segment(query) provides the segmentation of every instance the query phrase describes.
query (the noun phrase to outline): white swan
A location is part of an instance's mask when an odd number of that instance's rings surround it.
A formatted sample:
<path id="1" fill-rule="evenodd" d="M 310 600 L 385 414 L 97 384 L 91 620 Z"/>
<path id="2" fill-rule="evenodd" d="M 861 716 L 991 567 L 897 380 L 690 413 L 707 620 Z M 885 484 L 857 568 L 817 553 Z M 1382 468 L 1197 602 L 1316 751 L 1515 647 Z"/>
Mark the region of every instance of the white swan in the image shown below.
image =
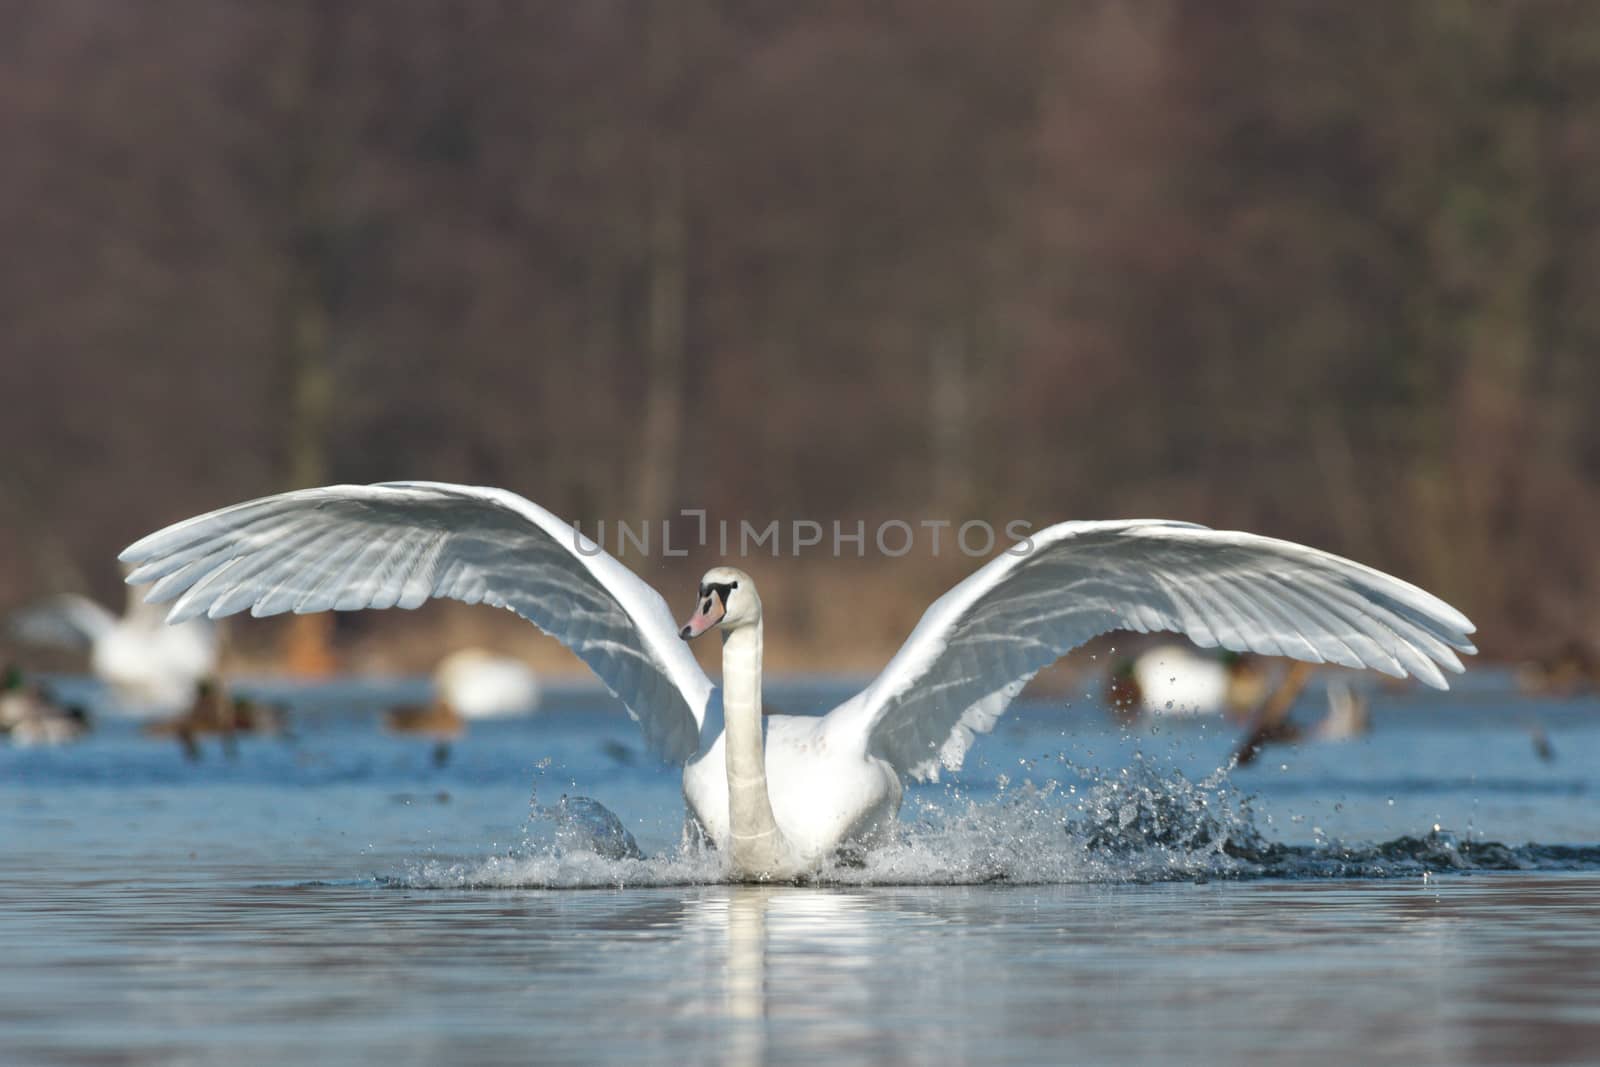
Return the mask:
<path id="1" fill-rule="evenodd" d="M 1259 670 L 1241 662 L 1229 662 L 1215 656 L 1203 656 L 1182 645 L 1164 643 L 1141 653 L 1131 664 L 1132 679 L 1139 693 L 1140 711 L 1153 716 L 1204 716 L 1248 709 L 1264 695 L 1265 685 L 1260 681 Z"/>
<path id="2" fill-rule="evenodd" d="M 478 648 L 465 648 L 452 653 L 441 660 L 434 674 L 436 696 L 466 719 L 486 719 L 529 714 L 536 710 L 540 696 L 536 675 L 526 664 L 514 658 L 498 656 Z"/>
<path id="3" fill-rule="evenodd" d="M 131 591 L 125 614 L 120 618 L 96 602 L 78 594 L 62 594 L 19 615 L 14 628 L 23 639 L 34 643 L 90 648 L 90 670 L 113 691 L 119 710 L 136 715 L 156 715 L 188 707 L 199 681 L 215 673 L 219 647 L 214 627 L 203 619 L 178 626 L 165 625 L 164 614 Z"/>
<path id="4" fill-rule="evenodd" d="M 761 716 L 762 604 L 749 574 L 724 566 L 705 574 L 691 620 L 679 632 L 663 598 L 640 578 L 549 512 L 504 490 L 419 482 L 301 490 L 229 507 L 170 526 L 125 549 L 132 584 L 154 583 L 148 600 L 174 603 L 168 619 L 399 607 L 415 608 L 434 596 L 507 608 L 529 620 L 579 654 L 640 724 L 647 741 L 668 759 L 685 764 L 683 788 L 693 823 L 729 857 L 732 877 L 747 880 L 792 877 L 813 870 L 844 846 L 868 846 L 891 825 L 900 803 L 903 776 L 934 780 L 942 768 L 958 768 L 976 733 L 987 732 L 1033 674 L 1085 640 L 1115 629 L 1181 631 L 1197 644 L 1376 669 L 1446 688 L 1442 668 L 1458 672 L 1474 626 L 1454 608 L 1413 586 L 1359 564 L 1288 542 L 1166 521 L 1066 522 L 1038 532 L 1026 553 L 1003 552 L 935 602 L 882 673 L 856 696 L 823 717 Z M 714 687 L 682 641 L 715 629 L 723 631 L 723 687 Z"/>

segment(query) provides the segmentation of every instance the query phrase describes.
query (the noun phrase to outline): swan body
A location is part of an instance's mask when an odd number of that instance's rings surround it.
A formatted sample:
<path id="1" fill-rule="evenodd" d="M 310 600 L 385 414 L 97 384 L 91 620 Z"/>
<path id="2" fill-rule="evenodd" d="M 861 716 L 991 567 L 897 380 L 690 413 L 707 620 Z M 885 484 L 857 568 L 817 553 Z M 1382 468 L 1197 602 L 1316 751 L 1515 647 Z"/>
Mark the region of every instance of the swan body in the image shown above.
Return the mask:
<path id="1" fill-rule="evenodd" d="M 844 847 L 870 847 L 894 824 L 904 791 L 900 775 L 885 761 L 858 753 L 831 751 L 817 734 L 817 717 L 778 715 L 766 719 L 765 770 L 775 821 L 783 830 L 794 874 L 814 869 Z M 708 751 L 686 763 L 683 778 L 685 800 L 698 827 L 714 842 L 730 841 L 728 778 L 723 740 L 719 738 Z M 817 804 L 820 797 L 830 798 L 825 807 Z"/>
<path id="2" fill-rule="evenodd" d="M 684 794 L 693 826 L 727 858 L 731 878 L 756 881 L 805 875 L 843 848 L 868 847 L 894 823 L 905 778 L 930 780 L 959 767 L 977 734 L 988 732 L 1034 674 L 1086 640 L 1113 630 L 1181 632 L 1197 645 L 1368 668 L 1446 688 L 1445 671 L 1459 672 L 1474 628 L 1456 609 L 1414 586 L 1356 563 L 1290 542 L 1166 521 L 1069 522 L 1049 527 L 984 565 L 932 604 L 899 651 L 868 687 L 822 717 L 761 716 L 762 604 L 749 574 L 723 566 L 705 574 L 690 621 L 680 629 L 659 592 L 547 510 L 504 490 L 424 482 L 303 489 L 221 509 L 160 530 L 123 550 L 133 584 L 151 585 L 148 601 L 172 604 L 168 620 L 372 608 L 414 608 L 437 596 L 510 609 L 569 646 L 622 702 L 656 752 L 683 767 Z M 712 684 L 684 643 L 716 629 L 724 637 L 722 685 Z"/>
<path id="3" fill-rule="evenodd" d="M 218 644 L 213 626 L 203 619 L 172 627 L 165 624 L 164 613 L 133 596 L 120 619 L 99 603 L 77 594 L 63 594 L 23 614 L 16 623 L 21 637 L 42 644 L 89 647 L 91 672 L 113 691 L 120 711 L 143 717 L 174 712 L 189 705 L 201 680 L 215 673 L 218 657 Z"/>

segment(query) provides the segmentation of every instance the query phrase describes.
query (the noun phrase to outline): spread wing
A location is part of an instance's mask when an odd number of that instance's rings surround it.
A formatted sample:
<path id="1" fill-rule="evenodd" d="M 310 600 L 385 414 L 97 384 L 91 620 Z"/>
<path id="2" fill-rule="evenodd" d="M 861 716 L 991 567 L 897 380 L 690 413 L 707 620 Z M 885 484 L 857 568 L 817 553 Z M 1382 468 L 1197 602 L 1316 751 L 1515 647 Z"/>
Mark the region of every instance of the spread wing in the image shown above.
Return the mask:
<path id="1" fill-rule="evenodd" d="M 83 596 L 71 593 L 58 595 L 40 605 L 25 610 L 13 618 L 11 625 L 13 633 L 22 641 L 31 644 L 69 648 L 86 647 L 105 637 L 116 627 L 117 619 L 107 608 Z"/>
<path id="2" fill-rule="evenodd" d="M 1352 561 L 1290 542 L 1172 522 L 1142 520 L 1058 524 L 1031 538 L 1031 550 L 1001 554 L 935 602 L 885 669 L 865 690 L 830 714 L 826 730 L 863 740 L 868 751 L 914 777 L 936 780 L 940 767 L 958 769 L 975 734 L 988 731 L 1032 676 L 1076 646 L 1111 630 L 1180 632 L 1200 645 L 1375 669 L 1397 677 L 1412 675 L 1434 687 L 1448 688 L 1441 668 L 1460 673 L 1459 653 L 1473 653 L 1471 621 L 1449 605 L 1413 585 Z"/>
<path id="3" fill-rule="evenodd" d="M 679 638 L 667 604 L 651 586 L 555 516 L 518 495 L 498 489 L 423 482 L 399 482 L 367 486 L 350 485 L 295 491 L 228 507 L 165 528 L 129 546 L 119 558 L 137 565 L 127 578 L 131 584 L 154 583 L 146 599 L 155 603 L 173 602 L 169 623 L 204 615 L 216 619 L 248 609 L 253 616 L 394 607 L 414 609 L 433 597 L 507 608 L 574 650 L 641 725 L 650 745 L 669 759 L 683 761 L 695 752 L 711 683 Z"/>

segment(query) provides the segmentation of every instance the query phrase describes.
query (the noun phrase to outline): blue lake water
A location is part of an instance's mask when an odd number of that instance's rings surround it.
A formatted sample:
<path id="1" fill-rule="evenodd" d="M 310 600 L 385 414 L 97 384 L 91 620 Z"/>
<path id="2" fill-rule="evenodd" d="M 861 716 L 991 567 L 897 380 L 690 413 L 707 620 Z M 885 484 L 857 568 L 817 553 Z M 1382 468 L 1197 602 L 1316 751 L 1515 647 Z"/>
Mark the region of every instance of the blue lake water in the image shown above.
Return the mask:
<path id="1" fill-rule="evenodd" d="M 309 689 L 252 687 L 293 707 L 292 739 L 243 739 L 230 760 L 212 740 L 198 762 L 114 719 L 76 747 L 0 750 L 0 1063 L 477 1062 L 808 1063 L 825 1056 L 852 1062 L 1594 1062 L 1600 1046 L 1600 702 L 1520 700 L 1494 672 L 1476 672 L 1453 694 L 1372 692 L 1374 733 L 1356 741 L 1270 749 L 1254 767 L 1224 772 L 1238 731 L 1212 722 L 1123 730 L 1086 701 L 1019 704 L 949 780 L 909 791 L 896 843 L 807 886 L 723 886 L 715 859 L 678 854 L 683 811 L 676 774 L 641 752 L 633 725 L 594 689 L 555 687 L 538 718 L 475 724 L 440 768 L 425 741 L 385 736 L 376 725 L 383 706 L 424 695 L 421 682 L 346 682 Z M 603 859 L 549 816 L 564 795 L 596 798 L 617 815 L 649 859 Z M 822 710 L 849 686 L 822 681 L 773 685 L 770 701 L 788 711 Z M 1533 730 L 1548 736 L 1553 759 L 1535 752 Z M 64 679 L 64 696 L 95 696 Z"/>

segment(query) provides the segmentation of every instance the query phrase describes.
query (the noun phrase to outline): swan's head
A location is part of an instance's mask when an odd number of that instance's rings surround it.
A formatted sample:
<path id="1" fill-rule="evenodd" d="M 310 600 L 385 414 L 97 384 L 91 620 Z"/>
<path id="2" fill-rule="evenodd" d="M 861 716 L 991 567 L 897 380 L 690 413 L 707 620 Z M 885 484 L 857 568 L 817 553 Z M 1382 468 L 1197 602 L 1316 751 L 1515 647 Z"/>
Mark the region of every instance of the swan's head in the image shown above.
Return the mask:
<path id="1" fill-rule="evenodd" d="M 760 622 L 761 617 L 761 603 L 752 580 L 746 572 L 733 567 L 716 567 L 707 572 L 700 581 L 695 611 L 680 631 L 680 638 L 691 640 L 718 626 L 727 631 Z"/>

